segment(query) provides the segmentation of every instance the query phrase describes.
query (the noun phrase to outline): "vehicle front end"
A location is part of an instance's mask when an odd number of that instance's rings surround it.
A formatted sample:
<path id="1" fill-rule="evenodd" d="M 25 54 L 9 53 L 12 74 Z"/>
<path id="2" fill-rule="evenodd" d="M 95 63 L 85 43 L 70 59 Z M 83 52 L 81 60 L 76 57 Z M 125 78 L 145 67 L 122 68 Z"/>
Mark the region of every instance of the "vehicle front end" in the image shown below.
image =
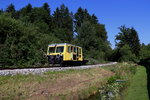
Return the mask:
<path id="1" fill-rule="evenodd" d="M 63 62 L 63 58 L 64 46 L 60 46 L 55 44 L 56 45 L 50 45 L 48 46 L 47 55 L 49 64 L 62 64 Z"/>

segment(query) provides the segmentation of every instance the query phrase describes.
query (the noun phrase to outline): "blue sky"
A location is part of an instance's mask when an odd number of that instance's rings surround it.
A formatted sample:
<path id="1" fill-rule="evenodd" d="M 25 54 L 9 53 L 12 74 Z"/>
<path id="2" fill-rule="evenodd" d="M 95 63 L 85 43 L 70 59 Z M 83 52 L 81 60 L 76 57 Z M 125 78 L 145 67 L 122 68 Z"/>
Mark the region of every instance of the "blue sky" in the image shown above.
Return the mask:
<path id="1" fill-rule="evenodd" d="M 34 6 L 32 7 L 39 7 L 43 5 L 43 3 L 47 2 L 49 4 L 52 11 L 53 12 L 57 6 L 58 8 L 62 3 L 66 5 L 73 13 L 75 13 L 79 7 L 85 8 L 88 9 L 89 13 L 92 14 L 94 13 L 98 18 L 100 23 L 105 24 L 107 32 L 108 32 L 108 39 L 112 45 L 113 49 L 115 46 L 115 41 L 114 43 L 115 37 L 115 35 L 118 34 L 119 30 L 118 27 L 120 27 L 122 25 L 126 25 L 127 27 L 131 27 L 133 26 L 137 31 L 139 35 L 140 41 L 141 43 L 145 43 L 146 44 L 150 43 L 150 19 L 150 0 L 0 0 L 0 8 L 2 8 L 5 10 L 6 7 L 11 3 L 13 3 L 14 4 L 16 9 L 19 9 L 25 6 L 29 3 L 30 3 Z"/>

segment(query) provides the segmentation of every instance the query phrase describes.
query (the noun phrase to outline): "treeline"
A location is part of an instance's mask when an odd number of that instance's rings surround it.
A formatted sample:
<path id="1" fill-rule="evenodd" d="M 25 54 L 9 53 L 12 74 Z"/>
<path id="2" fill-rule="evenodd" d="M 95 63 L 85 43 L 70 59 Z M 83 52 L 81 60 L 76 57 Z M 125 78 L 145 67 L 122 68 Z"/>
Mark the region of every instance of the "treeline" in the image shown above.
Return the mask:
<path id="1" fill-rule="evenodd" d="M 47 45 L 53 43 L 71 43 L 77 45 L 82 46 L 84 51 L 84 57 L 87 58 L 99 59 L 100 61 L 108 60 L 109 54 L 111 50 L 110 44 L 107 39 L 107 33 L 104 24 L 99 23 L 98 19 L 93 13 L 92 15 L 88 13 L 87 9 L 84 9 L 80 7 L 74 15 L 63 3 L 60 7 L 58 7 L 52 14 L 50 8 L 48 4 L 44 3 L 42 7 L 34 7 L 30 4 L 18 10 L 15 10 L 15 6 L 11 3 L 3 12 L 1 9 L 0 14 L 0 49 L 0 53 L 1 57 L 0 58 L 0 62 L 4 64 L 4 65 L 13 66 L 20 66 L 18 65 L 25 66 L 43 64 L 48 63 L 45 61 L 47 61 L 45 56 L 47 48 Z"/>
<path id="2" fill-rule="evenodd" d="M 112 53 L 110 57 L 110 60 L 114 61 L 127 62 L 133 62 L 137 63 L 141 61 L 139 60 L 145 59 L 149 57 L 150 57 L 150 44 L 146 45 L 144 43 L 140 44 L 140 39 L 139 41 L 138 33 L 133 27 L 129 28 L 128 28 L 124 25 L 120 27 L 119 26 L 120 32 L 116 35 L 115 39 L 116 45 L 116 47 L 113 51 L 112 49 Z"/>
<path id="3" fill-rule="evenodd" d="M 140 44 L 139 38 L 137 33 L 134 28 L 127 28 L 124 26 L 119 27 L 120 33 L 116 37 L 116 47 L 113 51 L 107 38 L 107 32 L 104 24 L 102 24 L 94 14 L 89 14 L 88 10 L 80 7 L 74 14 L 63 4 L 59 7 L 52 13 L 48 3 L 44 3 L 42 7 L 34 7 L 30 4 L 16 11 L 14 4 L 10 4 L 5 10 L 0 10 L 0 57 L 0 61 L 1 65 L 8 66 L 22 66 L 39 65 L 47 63 L 46 55 L 47 45 L 53 43 L 69 43 L 81 46 L 83 47 L 84 57 L 88 59 L 96 59 L 100 61 L 109 61 L 107 60 L 116 61 L 132 61 L 137 62 L 138 60 L 150 55 L 149 49 L 149 45 Z"/>

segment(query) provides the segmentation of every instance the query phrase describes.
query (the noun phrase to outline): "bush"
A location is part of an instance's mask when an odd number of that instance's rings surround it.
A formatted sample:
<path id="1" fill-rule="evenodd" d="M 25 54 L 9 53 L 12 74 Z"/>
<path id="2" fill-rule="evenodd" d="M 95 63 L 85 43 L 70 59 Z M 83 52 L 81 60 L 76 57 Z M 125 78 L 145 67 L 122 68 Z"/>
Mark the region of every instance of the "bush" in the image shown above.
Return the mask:
<path id="1" fill-rule="evenodd" d="M 3 15 L 1 15 L 0 18 L 0 35 L 2 36 L 1 43 L 0 56 L 1 54 L 0 61 L 1 63 L 2 61 L 5 65 L 6 66 L 27 66 L 41 64 L 46 63 L 46 58 L 44 55 L 47 49 L 47 45 L 50 43 L 56 42 L 60 42 L 59 39 L 58 39 L 52 35 L 49 35 L 42 33 L 39 32 L 39 28 L 30 23 L 25 23 L 21 21 L 10 18 Z M 48 34 L 53 34 L 51 33 L 50 33 Z"/>

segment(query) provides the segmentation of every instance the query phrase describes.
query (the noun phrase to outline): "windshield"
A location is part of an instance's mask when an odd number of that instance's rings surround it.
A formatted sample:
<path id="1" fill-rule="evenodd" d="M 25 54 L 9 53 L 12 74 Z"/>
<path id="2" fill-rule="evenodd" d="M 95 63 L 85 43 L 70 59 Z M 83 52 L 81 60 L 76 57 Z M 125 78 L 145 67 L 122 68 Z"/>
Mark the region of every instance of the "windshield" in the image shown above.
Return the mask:
<path id="1" fill-rule="evenodd" d="M 59 46 L 61 47 L 57 47 L 56 52 L 56 53 L 60 53 L 64 51 L 64 46 Z"/>
<path id="2" fill-rule="evenodd" d="M 49 53 L 54 53 L 55 51 L 55 47 L 49 47 Z"/>

